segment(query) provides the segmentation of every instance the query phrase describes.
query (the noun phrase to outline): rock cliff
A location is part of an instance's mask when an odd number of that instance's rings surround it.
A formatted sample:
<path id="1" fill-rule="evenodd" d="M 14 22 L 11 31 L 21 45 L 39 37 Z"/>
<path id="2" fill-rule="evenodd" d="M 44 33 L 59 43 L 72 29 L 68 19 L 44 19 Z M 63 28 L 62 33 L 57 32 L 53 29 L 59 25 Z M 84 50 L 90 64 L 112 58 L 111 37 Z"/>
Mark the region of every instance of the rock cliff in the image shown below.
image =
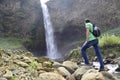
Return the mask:
<path id="1" fill-rule="evenodd" d="M 67 53 L 69 50 L 78 46 L 80 46 L 80 40 L 84 39 L 85 38 L 84 19 L 86 18 L 90 18 L 93 23 L 94 23 L 101 28 L 103 32 L 108 30 L 109 29 L 115 28 L 120 25 L 120 11 L 119 6 L 120 0 L 89 0 L 91 1 L 85 0 L 51 0 L 47 3 L 49 10 L 49 14 L 50 12 L 51 19 L 54 29 L 55 37 L 59 50 L 62 54 Z M 40 1 L 38 0 L 0 0 L 0 34 L 2 37 L 2 34 L 15 36 L 23 38 L 27 38 L 25 37 L 32 39 L 32 43 L 31 45 L 25 44 L 29 49 L 34 49 L 34 51 L 39 50 L 41 54 L 42 53 L 45 53 L 46 49 L 45 36 L 43 19 L 41 6 L 40 5 Z"/>
<path id="2" fill-rule="evenodd" d="M 47 3 L 51 17 L 51 20 L 53 24 L 55 31 L 55 35 L 57 38 L 58 44 L 62 51 L 66 50 L 67 48 L 69 49 L 73 47 L 74 45 L 77 46 L 77 45 L 81 39 L 85 38 L 84 23 L 84 19 L 87 18 L 91 19 L 91 21 L 101 28 L 102 32 L 106 31 L 113 28 L 118 27 L 119 24 L 120 26 L 120 11 L 119 7 L 120 7 L 119 3 L 120 1 L 118 0 L 112 1 L 114 0 L 89 0 L 91 1 L 85 0 L 51 0 Z"/>
<path id="3" fill-rule="evenodd" d="M 25 43 L 25 45 L 26 47 L 35 51 L 36 50 L 40 51 L 41 53 L 45 53 L 46 49 L 45 44 L 46 46 L 45 42 L 45 38 L 44 25 L 43 20 L 42 11 L 41 7 L 40 2 L 39 0 L 33 0 L 35 1 L 31 0 L 0 0 L 0 36 L 4 36 L 2 34 L 9 36 L 13 36 L 22 38 L 25 39 L 23 38 L 28 38 L 32 39 L 32 44 L 28 43 Z"/>

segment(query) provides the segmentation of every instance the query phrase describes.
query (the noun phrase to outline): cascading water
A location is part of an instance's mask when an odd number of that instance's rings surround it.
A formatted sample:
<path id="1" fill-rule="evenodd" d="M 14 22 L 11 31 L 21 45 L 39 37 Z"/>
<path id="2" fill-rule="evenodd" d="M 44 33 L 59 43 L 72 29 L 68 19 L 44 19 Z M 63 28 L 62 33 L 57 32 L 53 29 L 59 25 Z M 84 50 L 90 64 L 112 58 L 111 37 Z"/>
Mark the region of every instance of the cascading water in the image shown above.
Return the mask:
<path id="1" fill-rule="evenodd" d="M 54 33 L 52 24 L 50 20 L 50 17 L 47 6 L 45 3 L 50 0 L 40 0 L 41 5 L 44 19 L 44 23 L 46 35 L 46 39 L 47 51 L 47 55 L 49 58 L 56 59 L 60 57 L 60 55 L 57 50 L 57 47 L 54 40 Z"/>

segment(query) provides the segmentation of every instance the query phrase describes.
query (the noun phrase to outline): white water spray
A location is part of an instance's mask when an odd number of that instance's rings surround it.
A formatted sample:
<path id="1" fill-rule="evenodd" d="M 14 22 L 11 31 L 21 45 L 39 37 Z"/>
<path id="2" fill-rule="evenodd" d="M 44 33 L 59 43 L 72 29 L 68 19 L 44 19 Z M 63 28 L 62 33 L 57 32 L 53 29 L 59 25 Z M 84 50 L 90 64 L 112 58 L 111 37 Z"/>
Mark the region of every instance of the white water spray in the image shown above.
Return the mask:
<path id="1" fill-rule="evenodd" d="M 45 3 L 50 0 L 40 0 L 41 5 L 43 13 L 44 21 L 45 31 L 46 35 L 46 39 L 47 51 L 47 55 L 49 58 L 56 59 L 60 57 L 60 55 L 57 50 L 57 47 L 54 40 L 54 33 L 52 24 L 50 20 L 50 17 L 47 6 Z"/>

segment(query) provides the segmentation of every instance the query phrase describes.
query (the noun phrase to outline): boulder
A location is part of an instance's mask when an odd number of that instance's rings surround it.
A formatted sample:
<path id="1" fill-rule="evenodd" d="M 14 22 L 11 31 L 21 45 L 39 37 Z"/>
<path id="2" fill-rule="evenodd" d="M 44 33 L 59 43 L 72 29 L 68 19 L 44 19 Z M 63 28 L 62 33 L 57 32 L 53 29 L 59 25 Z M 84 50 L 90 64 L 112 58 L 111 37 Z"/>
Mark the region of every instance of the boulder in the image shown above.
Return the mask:
<path id="1" fill-rule="evenodd" d="M 68 70 L 63 67 L 59 67 L 58 70 L 59 73 L 66 78 L 67 77 L 71 75 L 71 74 Z"/>
<path id="2" fill-rule="evenodd" d="M 103 77 L 104 75 L 105 80 L 118 80 L 113 74 L 106 72 L 102 72 Z"/>
<path id="3" fill-rule="evenodd" d="M 52 66 L 55 68 L 62 67 L 63 65 L 62 64 L 58 62 L 54 62 Z"/>
<path id="4" fill-rule="evenodd" d="M 114 64 L 115 63 L 114 60 L 116 58 L 116 54 L 110 54 L 105 58 L 104 63 L 105 64 Z"/>
<path id="5" fill-rule="evenodd" d="M 118 68 L 114 71 L 116 71 L 120 72 L 120 61 L 116 62 L 118 63 Z"/>
<path id="6" fill-rule="evenodd" d="M 9 70 L 6 70 L 6 72 L 3 76 L 3 77 L 8 78 L 9 78 L 13 77 L 13 73 Z"/>
<path id="7" fill-rule="evenodd" d="M 23 61 L 27 63 L 30 63 L 34 60 L 28 57 L 24 56 L 22 57 L 22 61 Z"/>
<path id="8" fill-rule="evenodd" d="M 0 80 L 8 80 L 5 78 L 0 78 Z"/>
<path id="9" fill-rule="evenodd" d="M 81 80 L 105 80 L 103 75 L 99 72 L 93 69 L 88 70 L 82 77 Z"/>
<path id="10" fill-rule="evenodd" d="M 42 69 L 42 64 L 40 63 L 39 62 L 37 66 L 36 64 L 36 68 L 38 71 Z"/>
<path id="11" fill-rule="evenodd" d="M 83 66 L 79 68 L 74 72 L 74 75 L 76 79 L 76 80 L 80 80 L 81 79 L 83 74 L 85 74 L 85 72 L 86 72 L 91 68 L 88 66 Z"/>
<path id="12" fill-rule="evenodd" d="M 67 76 L 66 79 L 67 80 L 76 80 L 74 76 L 75 75 L 69 75 L 71 76 Z"/>
<path id="13" fill-rule="evenodd" d="M 115 59 L 114 58 L 114 62 L 118 64 L 118 69 L 117 67 L 116 71 L 120 72 L 120 57 L 119 57 Z"/>
<path id="14" fill-rule="evenodd" d="M 30 66 L 26 63 L 19 60 L 17 60 L 13 62 L 23 67 L 28 67 Z"/>
<path id="15" fill-rule="evenodd" d="M 43 62 L 43 66 L 46 67 L 52 67 L 52 62 L 48 61 L 44 61 L 46 62 Z"/>
<path id="16" fill-rule="evenodd" d="M 120 57 L 119 57 L 117 59 L 116 57 L 113 61 L 116 63 L 119 63 L 120 59 Z"/>
<path id="17" fill-rule="evenodd" d="M 39 80 L 67 80 L 59 74 L 51 72 L 45 72 L 47 73 L 43 73 L 39 75 Z"/>
<path id="18" fill-rule="evenodd" d="M 70 61 L 64 61 L 63 64 L 64 67 L 68 69 L 70 73 L 73 73 L 78 67 L 77 63 Z"/>

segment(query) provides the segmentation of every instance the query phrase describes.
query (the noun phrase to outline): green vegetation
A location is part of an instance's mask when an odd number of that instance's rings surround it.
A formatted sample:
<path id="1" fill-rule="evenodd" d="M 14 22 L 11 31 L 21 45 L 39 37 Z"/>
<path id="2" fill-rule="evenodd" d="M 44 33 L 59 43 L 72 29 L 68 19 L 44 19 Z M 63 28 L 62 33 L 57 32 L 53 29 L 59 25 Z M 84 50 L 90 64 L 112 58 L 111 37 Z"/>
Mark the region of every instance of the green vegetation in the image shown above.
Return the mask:
<path id="1" fill-rule="evenodd" d="M 3 49 L 11 49 L 20 48 L 24 48 L 23 44 L 26 42 L 31 41 L 27 39 L 23 39 L 14 37 L 0 37 L 0 48 Z"/>
<path id="2" fill-rule="evenodd" d="M 29 64 L 30 66 L 29 65 L 29 70 L 32 74 L 34 77 L 38 77 L 35 75 L 35 72 L 39 63 L 36 61 L 34 61 Z"/>
<path id="3" fill-rule="evenodd" d="M 109 34 L 105 35 L 100 38 L 100 42 L 101 52 L 104 56 L 106 56 L 110 54 L 114 54 L 118 56 L 120 56 L 119 52 L 120 54 L 120 37 L 119 36 L 111 35 L 107 35 Z"/>
<path id="4" fill-rule="evenodd" d="M 100 45 L 101 47 L 110 46 L 116 46 L 120 45 L 120 37 L 114 36 L 116 35 L 107 35 L 109 34 L 102 36 L 100 39 Z"/>
<path id="5" fill-rule="evenodd" d="M 70 52 L 67 56 L 68 56 L 67 60 L 68 59 L 72 61 L 76 62 L 80 60 L 80 58 L 82 58 L 81 54 L 80 53 L 80 47 L 76 47 L 78 48 L 74 49 L 71 51 Z"/>
<path id="6" fill-rule="evenodd" d="M 116 36 L 120 36 L 120 26 L 118 26 L 118 27 L 111 30 L 106 31 L 104 34 L 115 35 Z"/>
<path id="7" fill-rule="evenodd" d="M 34 61 L 30 63 L 30 70 L 32 71 L 37 67 L 38 63 L 37 61 Z"/>
<path id="8" fill-rule="evenodd" d="M 105 35 L 101 37 L 100 40 L 100 46 L 101 52 L 104 58 L 108 56 L 109 55 L 114 54 L 112 55 L 117 55 L 119 58 L 120 54 L 119 55 L 120 51 L 120 37 L 119 36 L 111 35 Z M 69 52 L 67 60 L 68 59 L 76 62 L 77 61 L 82 60 L 81 52 L 80 51 L 80 47 L 79 47 L 75 49 L 74 49 Z M 87 49 L 87 56 L 88 56 L 90 60 L 95 59 L 93 58 L 97 55 L 95 55 L 93 47 L 91 47 Z"/>
<path id="9" fill-rule="evenodd" d="M 11 80 L 19 80 L 17 78 L 13 77 L 11 78 L 9 79 Z"/>

